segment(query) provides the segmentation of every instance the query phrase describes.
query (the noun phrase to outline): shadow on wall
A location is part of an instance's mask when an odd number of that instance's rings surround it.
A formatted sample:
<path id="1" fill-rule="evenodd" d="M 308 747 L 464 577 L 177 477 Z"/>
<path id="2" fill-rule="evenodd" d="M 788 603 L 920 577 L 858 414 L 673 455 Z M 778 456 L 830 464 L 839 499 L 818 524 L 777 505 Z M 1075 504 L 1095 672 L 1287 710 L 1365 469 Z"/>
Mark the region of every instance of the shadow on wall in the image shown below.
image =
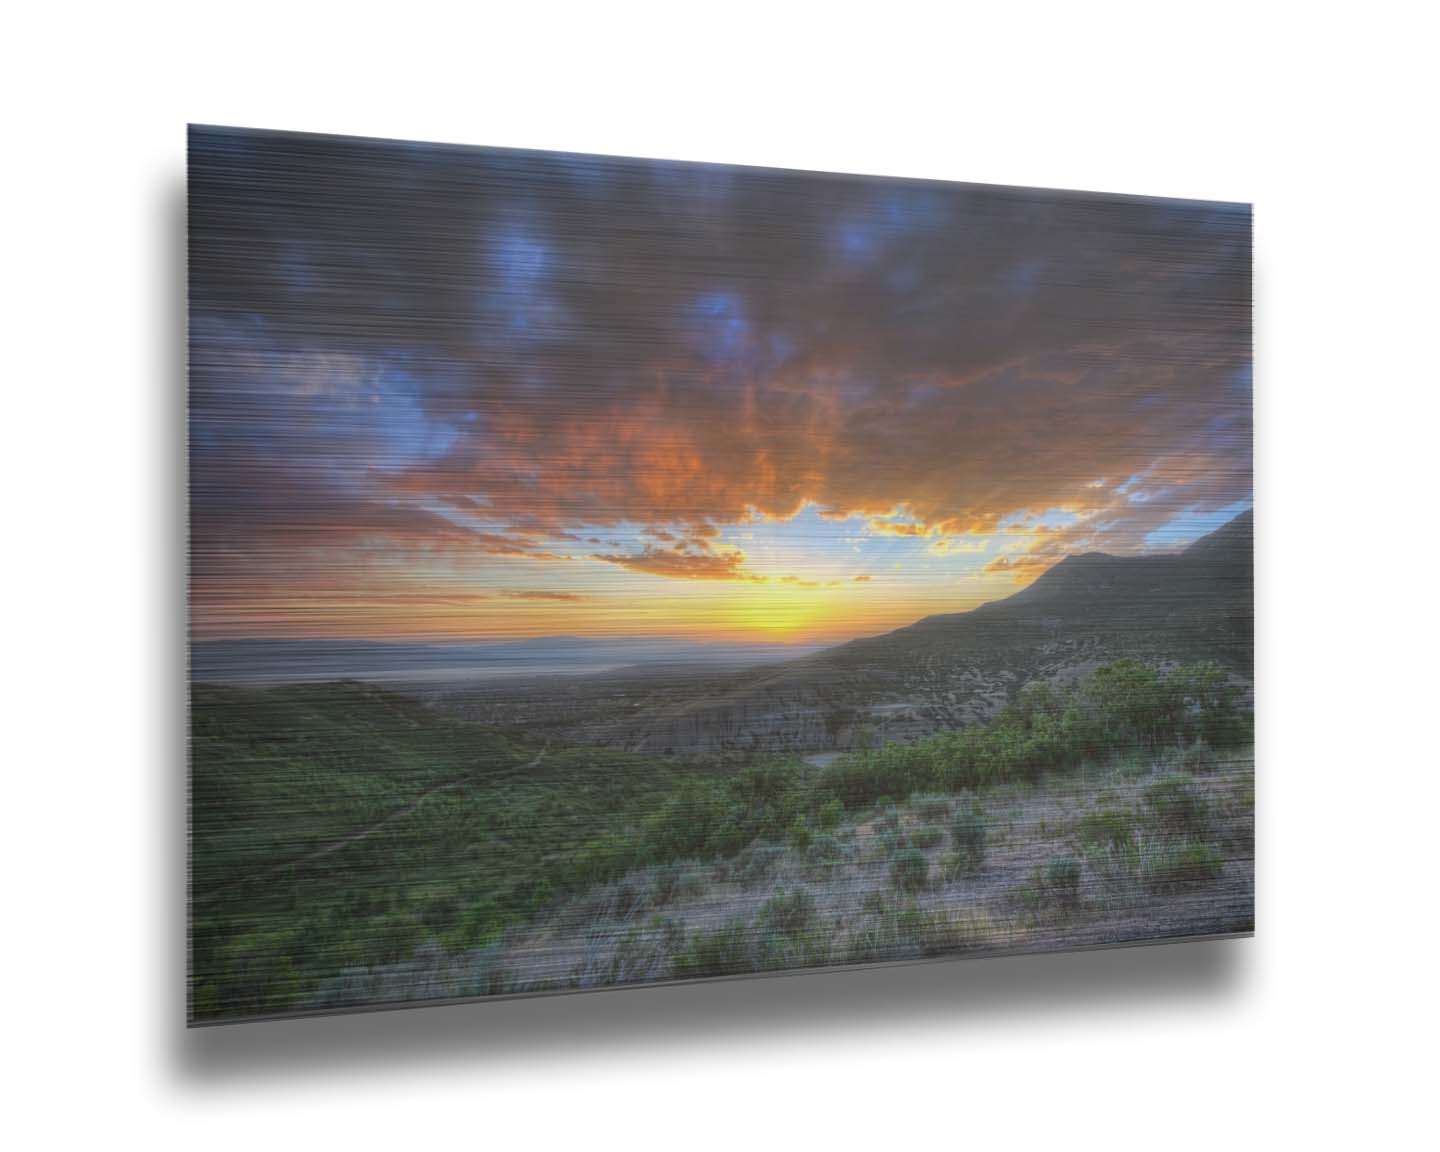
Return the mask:
<path id="1" fill-rule="evenodd" d="M 270 1080 L 457 1061 L 515 1065 L 643 1047 L 711 1047 L 768 1042 L 781 1037 L 939 1028 L 948 1030 L 1064 1013 L 1098 1014 L 1228 1000 L 1241 984 L 1251 950 L 1245 941 L 1215 941 L 1061 954 L 942 962 L 798 975 L 783 975 L 658 988 L 625 989 L 487 1004 L 454 1005 L 185 1030 L 187 832 L 186 361 L 186 210 L 184 183 L 159 189 L 156 201 L 167 246 L 161 256 L 165 281 L 156 337 L 166 368 L 164 386 L 155 390 L 156 427 L 169 427 L 173 455 L 162 464 L 157 501 L 163 506 L 173 562 L 155 593 L 167 633 L 161 640 L 172 670 L 158 718 L 168 755 L 164 770 L 155 774 L 156 804 L 170 833 L 156 859 L 163 962 L 154 966 L 156 1002 L 168 1006 L 160 1027 L 169 1075 L 189 1085 Z"/>

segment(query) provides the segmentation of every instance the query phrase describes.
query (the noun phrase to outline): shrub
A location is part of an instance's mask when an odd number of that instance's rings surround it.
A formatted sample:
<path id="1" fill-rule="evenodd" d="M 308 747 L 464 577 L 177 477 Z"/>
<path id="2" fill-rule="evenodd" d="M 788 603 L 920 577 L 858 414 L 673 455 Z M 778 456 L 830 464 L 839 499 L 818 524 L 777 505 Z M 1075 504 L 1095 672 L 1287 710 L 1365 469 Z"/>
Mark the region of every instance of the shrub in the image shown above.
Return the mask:
<path id="1" fill-rule="evenodd" d="M 945 911 L 925 912 L 912 901 L 890 910 L 885 910 L 853 932 L 848 944 L 848 959 L 852 962 L 869 962 L 911 956 L 942 955 L 996 944 L 1003 941 L 1000 931 L 984 912 L 953 913 Z"/>
<path id="2" fill-rule="evenodd" d="M 939 844 L 943 837 L 943 832 L 939 826 L 931 824 L 918 827 L 910 835 L 911 844 L 916 848 L 923 849 L 929 849 Z"/>
<path id="3" fill-rule="evenodd" d="M 914 847 L 901 850 L 892 862 L 891 871 L 892 879 L 896 886 L 906 891 L 917 891 L 925 887 L 928 881 L 928 862 L 923 852 Z"/>
<path id="4" fill-rule="evenodd" d="M 925 796 L 919 798 L 916 803 L 917 812 L 921 819 L 930 822 L 944 821 L 950 814 L 950 800 L 943 796 Z"/>
<path id="5" fill-rule="evenodd" d="M 810 845 L 813 834 L 809 825 L 802 815 L 797 815 L 791 825 L 788 832 L 788 839 L 790 844 L 799 851 L 803 853 Z"/>
<path id="6" fill-rule="evenodd" d="M 1222 870 L 1224 859 L 1220 852 L 1211 845 L 1196 841 L 1187 841 L 1168 848 L 1146 862 L 1144 872 L 1146 885 L 1158 891 L 1172 890 L 1189 884 L 1205 882 L 1217 878 Z"/>
<path id="7" fill-rule="evenodd" d="M 639 907 L 642 901 L 642 897 L 634 884 L 627 881 L 620 884 L 615 888 L 613 899 L 613 911 L 616 916 L 623 917 Z"/>
<path id="8" fill-rule="evenodd" d="M 1071 906 L 1078 904 L 1079 893 L 1080 863 L 1071 857 L 1055 857 L 1046 864 L 1044 875 L 1045 885 L 1061 903 Z"/>
<path id="9" fill-rule="evenodd" d="M 1207 747 L 1249 739 L 1253 720 L 1241 707 L 1220 666 L 1212 663 L 1176 667 L 1166 674 L 1133 660 L 1125 660 L 1101 667 L 1075 685 L 1063 688 L 1040 683 L 1026 685 L 994 719 L 905 744 L 892 744 L 842 755 L 822 772 L 817 787 L 852 808 L 936 790 L 959 791 L 1008 782 L 1034 782 L 1047 770 L 1073 769 L 1086 762 L 1142 746 L 1151 754 L 1167 745 L 1197 740 Z M 922 796 L 920 814 L 927 821 L 944 820 L 938 802 Z M 1210 771 L 1209 753 L 1197 749 L 1194 763 L 1180 762 L 1187 771 Z"/>
<path id="10" fill-rule="evenodd" d="M 1079 884 L 1081 872 L 1079 862 L 1070 857 L 1053 857 L 1043 868 L 1037 866 L 1028 884 L 1022 887 L 1020 894 L 1025 903 L 1036 909 L 1048 905 L 1067 913 L 1075 910 L 1079 904 Z"/>
<path id="11" fill-rule="evenodd" d="M 759 919 L 761 924 L 770 931 L 788 934 L 801 932 L 810 926 L 815 916 L 815 898 L 806 888 L 795 888 L 788 894 L 777 888 L 771 898 L 762 906 Z"/>
<path id="12" fill-rule="evenodd" d="M 835 836 L 823 833 L 814 837 L 805 855 L 806 863 L 814 870 L 827 870 L 833 867 L 843 859 L 845 854 L 843 845 Z"/>
<path id="13" fill-rule="evenodd" d="M 841 822 L 844 812 L 844 806 L 838 798 L 832 797 L 821 805 L 817 814 L 817 822 L 820 828 L 825 831 L 833 831 Z"/>
<path id="14" fill-rule="evenodd" d="M 691 977 L 729 974 L 751 971 L 756 967 L 751 931 L 743 920 L 734 920 L 714 930 L 698 932 L 691 936 L 684 949 L 675 956 L 672 969 L 677 977 Z"/>
<path id="15" fill-rule="evenodd" d="M 1203 797 L 1190 779 L 1181 775 L 1172 775 L 1161 778 L 1146 788 L 1143 801 L 1162 830 L 1174 833 L 1192 833 L 1203 829 L 1207 815 L 1207 808 Z"/>
<path id="16" fill-rule="evenodd" d="M 1123 851 L 1134 843 L 1133 814 L 1119 809 L 1110 808 L 1084 814 L 1077 823 L 1076 835 L 1082 846 Z"/>
<path id="17" fill-rule="evenodd" d="M 681 869 L 676 865 L 668 865 L 660 868 L 656 873 L 651 895 L 652 903 L 658 907 L 663 906 L 671 901 L 678 892 L 683 875 Z"/>
<path id="18" fill-rule="evenodd" d="M 1188 773 L 1208 773 L 1216 768 L 1218 760 L 1214 750 L 1203 740 L 1198 740 L 1181 750 L 1179 758 L 1180 769 Z"/>
<path id="19" fill-rule="evenodd" d="M 860 926 L 851 937 L 848 947 L 848 960 L 854 964 L 921 955 L 925 915 L 911 902 L 891 910 L 883 907 L 867 922 Z"/>
<path id="20" fill-rule="evenodd" d="M 598 958 L 587 958 L 578 980 L 581 986 L 622 983 L 652 979 L 662 975 L 666 959 L 683 943 L 684 929 L 675 921 L 655 916 L 644 928 L 632 926 L 615 942 L 607 963 Z M 598 941 L 602 951 L 607 942 L 603 940 Z"/>
<path id="21" fill-rule="evenodd" d="M 951 836 L 956 855 L 963 863 L 963 870 L 970 871 L 978 869 L 983 863 L 986 851 L 987 830 L 982 811 L 977 802 L 972 799 L 970 804 L 959 809 L 954 816 L 951 826 Z"/>
<path id="22" fill-rule="evenodd" d="M 730 877 L 747 890 L 752 889 L 768 879 L 786 850 L 783 846 L 758 844 L 752 846 L 737 856 L 729 870 Z"/>
<path id="23" fill-rule="evenodd" d="M 926 915 L 921 926 L 920 941 L 921 953 L 927 955 L 942 955 L 994 945 L 1002 941 L 1000 931 L 986 912 L 977 910 L 961 912 L 936 911 Z"/>
<path id="24" fill-rule="evenodd" d="M 968 855 L 952 851 L 945 854 L 942 858 L 940 864 L 941 876 L 948 883 L 953 882 L 970 873 L 973 869 Z"/>

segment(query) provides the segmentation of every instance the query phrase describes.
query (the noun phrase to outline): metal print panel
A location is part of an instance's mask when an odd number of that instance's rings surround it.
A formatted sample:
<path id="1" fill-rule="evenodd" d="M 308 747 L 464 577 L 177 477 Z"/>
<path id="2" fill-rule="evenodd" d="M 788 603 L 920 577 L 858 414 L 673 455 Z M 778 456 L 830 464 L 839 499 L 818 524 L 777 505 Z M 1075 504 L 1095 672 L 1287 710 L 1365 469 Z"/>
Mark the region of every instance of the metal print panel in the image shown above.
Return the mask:
<path id="1" fill-rule="evenodd" d="M 1253 929 L 1251 223 L 1249 206 L 196 127 L 189 137 L 191 769 L 190 1018 L 194 1023 L 803 969 L 1244 933 Z"/>

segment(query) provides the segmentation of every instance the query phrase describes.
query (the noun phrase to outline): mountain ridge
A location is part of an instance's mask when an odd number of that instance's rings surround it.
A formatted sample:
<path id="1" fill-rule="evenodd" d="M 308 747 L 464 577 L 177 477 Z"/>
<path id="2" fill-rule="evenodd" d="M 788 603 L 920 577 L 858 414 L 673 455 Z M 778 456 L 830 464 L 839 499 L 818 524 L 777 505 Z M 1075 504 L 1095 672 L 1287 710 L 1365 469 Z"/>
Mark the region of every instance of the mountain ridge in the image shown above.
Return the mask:
<path id="1" fill-rule="evenodd" d="M 566 702 L 573 715 L 558 721 L 557 735 L 644 751 L 838 750 L 879 739 L 907 740 L 989 718 L 1029 680 L 1069 681 L 1102 664 L 1128 657 L 1162 665 L 1201 660 L 1220 662 L 1237 684 L 1248 687 L 1253 675 L 1253 517 L 1248 511 L 1176 553 L 1124 556 L 1094 552 L 1068 557 L 1012 596 L 964 612 L 931 615 L 888 633 L 856 639 L 809 655 L 621 695 L 596 695 L 592 711 L 579 695 Z"/>

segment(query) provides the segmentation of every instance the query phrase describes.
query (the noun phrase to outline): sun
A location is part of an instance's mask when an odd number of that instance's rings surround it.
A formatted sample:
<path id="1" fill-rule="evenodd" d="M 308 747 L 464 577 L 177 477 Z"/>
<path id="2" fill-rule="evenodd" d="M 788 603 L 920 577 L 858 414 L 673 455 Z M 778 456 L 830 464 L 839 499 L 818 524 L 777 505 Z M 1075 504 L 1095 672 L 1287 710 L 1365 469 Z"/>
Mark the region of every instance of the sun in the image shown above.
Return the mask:
<path id="1" fill-rule="evenodd" d="M 754 584 L 727 597 L 721 610 L 738 631 L 790 638 L 797 637 L 815 629 L 835 613 L 835 589 L 805 587 L 791 584 L 768 581 Z"/>

